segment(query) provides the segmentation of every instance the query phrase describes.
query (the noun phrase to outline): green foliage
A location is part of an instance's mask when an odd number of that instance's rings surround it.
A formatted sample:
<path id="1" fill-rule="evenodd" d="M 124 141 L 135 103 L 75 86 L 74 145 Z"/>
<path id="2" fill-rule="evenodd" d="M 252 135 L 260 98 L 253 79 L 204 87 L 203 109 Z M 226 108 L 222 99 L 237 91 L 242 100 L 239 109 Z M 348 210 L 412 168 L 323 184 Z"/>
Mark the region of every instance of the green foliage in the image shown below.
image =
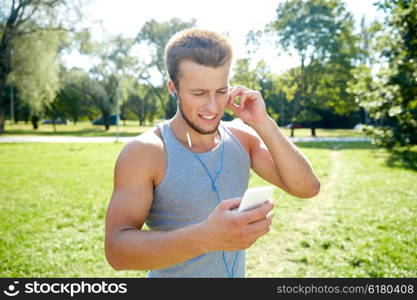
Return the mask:
<path id="1" fill-rule="evenodd" d="M 351 78 L 350 71 L 353 67 L 354 60 L 359 53 L 355 43 L 356 39 L 353 33 L 354 22 L 351 14 L 346 11 L 343 2 L 336 0 L 312 0 L 306 1 L 292 0 L 281 3 L 278 7 L 276 20 L 269 25 L 268 29 L 269 33 L 278 33 L 278 45 L 288 52 L 293 48 L 297 53 L 300 60 L 300 66 L 286 73 L 283 80 L 291 84 L 282 91 L 287 93 L 286 98 L 290 101 L 294 101 L 293 105 L 292 120 L 296 122 L 309 122 L 314 136 L 314 122 L 321 119 L 316 110 L 331 107 L 338 114 L 346 114 L 353 110 L 357 109 L 352 96 L 346 92 L 346 84 Z"/>
<path id="2" fill-rule="evenodd" d="M 57 54 L 66 42 L 62 31 L 68 31 L 71 24 L 75 23 L 79 19 L 82 5 L 80 0 L 73 1 L 25 0 L 17 0 L 15 1 L 0 1 L 0 100 L 7 82 L 12 83 L 21 91 L 21 100 L 30 107 L 35 130 L 37 126 L 37 120 L 45 107 L 53 101 L 57 90 L 58 82 L 57 76 L 58 70 L 56 59 Z M 4 108 L 3 101 L 0 101 L 0 133 L 4 132 Z"/>
<path id="3" fill-rule="evenodd" d="M 164 22 L 159 22 L 153 19 L 150 20 L 145 23 L 138 34 L 136 40 L 139 43 L 144 43 L 149 46 L 152 50 L 152 54 L 151 61 L 147 67 L 156 67 L 159 72 L 162 76 L 165 83 L 168 79 L 167 72 L 165 66 L 164 54 L 165 46 L 171 37 L 176 33 L 184 29 L 190 28 L 195 26 L 195 20 L 191 19 L 189 22 L 185 22 L 177 18 L 172 19 Z"/>
<path id="4" fill-rule="evenodd" d="M 387 147 L 393 147 L 417 144 L 417 23 L 417 1 L 396 0 L 398 1 L 382 1 L 378 6 L 391 14 L 388 20 L 388 27 L 381 24 L 374 24 L 375 35 L 378 40 L 376 44 L 381 52 L 381 58 L 380 63 L 388 66 L 380 68 L 376 76 L 372 76 L 370 69 L 362 65 L 353 72 L 355 79 L 348 88 L 355 94 L 357 102 L 368 109 L 371 116 L 379 121 L 382 126 L 381 128 L 368 127 L 368 132 L 374 136 L 377 144 Z"/>
<path id="5" fill-rule="evenodd" d="M 250 62 L 251 62 L 249 58 L 245 58 L 241 59 L 237 59 L 235 63 L 235 67 L 233 70 L 233 76 L 230 81 L 231 86 L 242 85 L 250 89 L 256 90 L 260 90 L 260 80 L 259 76 L 261 76 L 256 68 L 251 70 L 250 67 Z"/>
<path id="6" fill-rule="evenodd" d="M 62 69 L 60 76 L 61 82 L 61 87 L 55 101 L 61 103 L 62 111 L 61 115 L 70 118 L 75 123 L 84 116 L 91 116 L 93 110 L 91 101 L 89 101 L 85 94 L 83 87 L 88 77 L 88 74 L 81 70 L 77 69 L 66 70 Z"/>
<path id="7" fill-rule="evenodd" d="M 125 38 L 119 35 L 110 38 L 110 39 L 99 44 L 98 52 L 94 53 L 94 57 L 98 58 L 98 63 L 92 68 L 91 73 L 95 78 L 101 81 L 113 106 L 112 109 L 117 110 L 117 103 L 120 105 L 127 101 L 129 87 L 134 83 L 133 76 L 137 76 L 141 66 L 137 56 L 132 54 L 132 49 L 134 45 L 133 39 Z"/>
<path id="8" fill-rule="evenodd" d="M 147 64 L 143 74 L 141 74 L 141 78 L 147 82 L 147 84 L 151 85 L 154 92 L 160 103 L 160 107 L 163 113 L 165 118 L 170 118 L 176 113 L 176 102 L 168 93 L 165 87 L 168 80 L 168 74 L 165 65 L 164 53 L 166 44 L 174 34 L 182 30 L 195 26 L 195 20 L 191 19 L 188 23 L 177 18 L 172 19 L 164 22 L 159 22 L 153 19 L 146 22 L 141 29 L 136 38 L 136 43 L 145 45 L 151 50 L 151 61 Z M 155 87 L 153 83 L 149 82 L 151 68 L 155 68 L 160 75 L 160 88 Z"/>
<path id="9" fill-rule="evenodd" d="M 99 109 L 103 118 L 104 125 L 106 130 L 108 130 L 110 126 L 109 124 L 110 120 L 109 118 L 114 107 L 114 104 L 106 89 L 106 81 L 101 81 L 97 79 L 86 76 L 81 86 L 81 90 L 85 97 L 87 101 Z"/>
<path id="10" fill-rule="evenodd" d="M 59 61 L 57 55 L 57 51 L 62 35 L 60 31 L 40 31 L 30 35 L 20 36 L 15 40 L 13 50 L 13 69 L 10 80 L 19 90 L 22 103 L 28 104 L 31 109 L 33 115 L 42 115 L 44 108 L 54 100 L 59 87 Z"/>
<path id="11" fill-rule="evenodd" d="M 72 37 L 71 42 L 68 46 L 71 46 L 72 48 L 79 49 L 80 53 L 87 55 L 90 55 L 98 52 L 99 51 L 99 47 L 98 43 L 94 43 L 92 40 L 92 36 L 90 31 L 87 29 L 83 29 L 75 32 Z"/>
<path id="12" fill-rule="evenodd" d="M 130 109 L 139 119 L 139 124 L 141 125 L 147 120 L 152 123 L 156 117 L 157 107 L 156 102 L 154 99 L 154 94 L 152 90 L 148 85 L 144 85 L 136 83 L 133 88 L 130 92 L 128 98 L 127 104 Z"/>
<path id="13" fill-rule="evenodd" d="M 291 0 L 278 4 L 276 20 L 272 23 L 270 29 L 279 33 L 279 44 L 286 50 L 293 48 L 299 53 L 302 59 L 309 59 L 324 58 L 327 54 L 332 52 L 332 49 L 337 47 L 336 42 L 331 35 L 337 36 L 337 30 L 340 30 L 342 20 L 348 16 L 341 2 L 336 0 L 311 0 L 307 1 Z"/>

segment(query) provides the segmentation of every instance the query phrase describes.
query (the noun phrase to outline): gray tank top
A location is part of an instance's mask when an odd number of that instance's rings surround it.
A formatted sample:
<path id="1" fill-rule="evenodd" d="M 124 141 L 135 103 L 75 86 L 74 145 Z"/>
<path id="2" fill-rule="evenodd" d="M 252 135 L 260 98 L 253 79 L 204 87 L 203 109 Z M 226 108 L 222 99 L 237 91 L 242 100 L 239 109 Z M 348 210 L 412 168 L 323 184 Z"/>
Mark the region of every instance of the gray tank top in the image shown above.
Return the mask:
<path id="1" fill-rule="evenodd" d="M 165 147 L 167 161 L 165 174 L 163 179 L 153 192 L 153 202 L 146 223 L 150 230 L 168 231 L 199 223 L 205 220 L 218 204 L 216 194 L 212 189 L 211 181 L 206 171 L 193 153 L 179 142 L 168 125 L 168 120 L 158 125 Z M 216 184 L 220 197 L 220 201 L 231 198 L 242 197 L 248 186 L 250 167 L 250 159 L 246 151 L 236 137 L 221 122 L 219 128 L 221 142 L 208 152 L 197 154 L 204 163 L 214 179 L 216 171 L 220 168 L 222 151 L 224 151 L 223 169 L 216 179 Z M 222 251 L 212 251 L 163 269 L 153 270 L 148 273 L 148 277 L 228 277 Z M 234 269 L 234 277 L 245 277 L 245 250 L 240 250 L 238 254 Z M 225 252 L 225 257 L 230 273 L 237 251 Z"/>

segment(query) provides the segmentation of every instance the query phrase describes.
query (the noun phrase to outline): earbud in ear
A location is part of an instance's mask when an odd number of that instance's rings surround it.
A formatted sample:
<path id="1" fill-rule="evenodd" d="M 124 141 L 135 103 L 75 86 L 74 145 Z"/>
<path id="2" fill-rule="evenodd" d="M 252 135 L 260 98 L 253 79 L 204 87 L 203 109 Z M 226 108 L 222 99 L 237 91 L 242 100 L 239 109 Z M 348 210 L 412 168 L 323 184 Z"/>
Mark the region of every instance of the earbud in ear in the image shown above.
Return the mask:
<path id="1" fill-rule="evenodd" d="M 173 94 L 175 99 L 176 99 L 176 102 L 178 105 L 179 101 L 176 91 L 174 90 Z"/>

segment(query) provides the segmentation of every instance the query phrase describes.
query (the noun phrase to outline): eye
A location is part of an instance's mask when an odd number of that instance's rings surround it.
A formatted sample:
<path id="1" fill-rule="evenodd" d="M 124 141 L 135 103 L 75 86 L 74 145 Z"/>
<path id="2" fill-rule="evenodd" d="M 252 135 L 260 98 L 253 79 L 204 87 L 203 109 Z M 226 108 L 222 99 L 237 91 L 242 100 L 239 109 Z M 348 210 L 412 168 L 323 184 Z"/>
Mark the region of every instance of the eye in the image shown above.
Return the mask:
<path id="1" fill-rule="evenodd" d="M 200 96 L 204 95 L 204 93 L 193 93 L 194 96 Z"/>
<path id="2" fill-rule="evenodd" d="M 216 93 L 221 94 L 226 94 L 226 91 L 219 91 Z"/>

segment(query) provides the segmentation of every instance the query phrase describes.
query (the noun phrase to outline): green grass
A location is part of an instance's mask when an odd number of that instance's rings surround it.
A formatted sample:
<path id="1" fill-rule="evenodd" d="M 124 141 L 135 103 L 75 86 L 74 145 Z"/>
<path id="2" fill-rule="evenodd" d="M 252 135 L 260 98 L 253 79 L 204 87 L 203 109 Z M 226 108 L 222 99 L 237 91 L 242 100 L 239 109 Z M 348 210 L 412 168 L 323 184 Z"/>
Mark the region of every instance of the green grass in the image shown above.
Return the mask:
<path id="1" fill-rule="evenodd" d="M 22 120 L 16 124 L 6 120 L 6 131 L 3 136 L 33 136 L 37 135 L 48 136 L 54 136 L 58 135 L 69 136 L 80 136 L 84 137 L 97 136 L 116 136 L 116 126 L 111 126 L 107 132 L 103 126 L 93 126 L 90 122 L 86 121 L 79 122 L 75 125 L 71 122 L 67 125 L 56 125 L 56 132 L 51 124 L 40 124 L 38 129 L 34 130 L 30 122 L 26 125 Z M 145 126 L 139 126 L 138 121 L 128 120 L 125 122 L 122 121 L 119 130 L 120 137 L 130 137 L 138 135 L 142 133 L 149 128 L 153 126 L 153 124 L 148 124 Z M 364 133 L 362 132 L 350 129 L 320 129 L 316 129 L 316 135 L 319 137 L 365 137 Z M 311 131 L 307 128 L 302 128 L 294 130 L 294 137 L 307 137 L 311 136 Z M 288 136 L 290 136 L 290 130 L 285 128 L 280 129 Z M 157 120 L 154 122 L 158 122 L 161 120 Z"/>
<path id="2" fill-rule="evenodd" d="M 270 233 L 258 240 L 254 247 L 248 250 L 248 276 L 253 277 L 417 277 L 417 207 L 415 201 L 417 197 L 415 160 L 412 168 L 408 161 L 396 156 L 397 165 L 392 164 L 393 156 L 385 150 L 377 149 L 366 143 L 322 143 L 320 144 L 298 144 L 311 160 L 321 180 L 322 186 L 320 195 L 313 198 L 303 200 L 289 197 L 282 192 L 276 192 L 276 206 L 274 210 L 274 226 Z M 258 186 L 266 183 L 257 177 L 252 184 Z"/>
<path id="3" fill-rule="evenodd" d="M 321 193 L 313 199 L 299 199 L 292 197 L 277 189 L 274 194 L 275 202 L 273 227 L 270 233 L 258 240 L 247 252 L 247 276 L 252 277 L 417 277 L 417 238 L 416 234 L 417 222 L 416 190 L 417 175 L 414 162 L 406 161 L 402 162 L 400 153 L 391 154 L 384 150 L 376 149 L 368 143 L 299 143 L 298 145 L 310 160 L 322 183 Z M 146 271 L 114 271 L 106 262 L 103 246 L 105 213 L 112 189 L 114 163 L 123 143 L 90 144 L 35 143 L 31 144 L 0 144 L 0 276 L 5 277 L 145 277 Z M 250 186 L 264 185 L 264 181 L 252 173 Z"/>
<path id="4" fill-rule="evenodd" d="M 138 272 L 126 272 L 116 273 L 110 268 L 105 260 L 103 248 L 104 217 L 107 204 L 111 193 L 112 185 L 113 167 L 117 154 L 122 147 L 122 143 L 90 144 L 4 144 L 0 145 L 0 185 L 1 189 L 0 212 L 1 223 L 0 228 L 0 259 L 1 263 L 0 272 L 2 276 L 31 276 L 59 277 L 128 276 L 137 276 Z"/>

